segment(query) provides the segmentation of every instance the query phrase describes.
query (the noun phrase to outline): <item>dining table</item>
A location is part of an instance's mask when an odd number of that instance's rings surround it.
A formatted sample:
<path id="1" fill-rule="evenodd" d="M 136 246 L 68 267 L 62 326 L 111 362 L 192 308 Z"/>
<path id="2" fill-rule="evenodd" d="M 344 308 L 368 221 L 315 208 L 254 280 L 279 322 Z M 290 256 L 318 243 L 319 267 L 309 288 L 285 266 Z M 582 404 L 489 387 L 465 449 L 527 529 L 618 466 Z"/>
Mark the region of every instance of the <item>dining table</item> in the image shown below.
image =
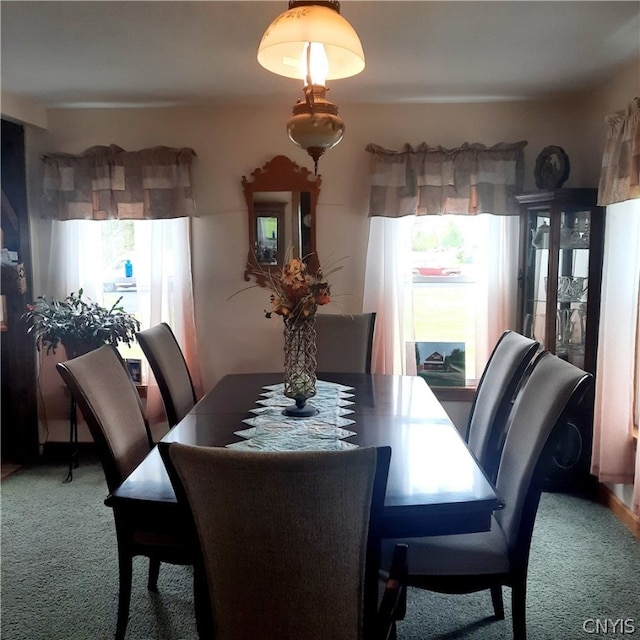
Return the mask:
<path id="1" fill-rule="evenodd" d="M 383 513 L 382 536 L 388 538 L 427 536 L 476 532 L 490 530 L 492 513 L 503 506 L 499 495 L 430 387 L 420 376 L 349 373 L 318 373 L 318 396 L 308 400 L 319 405 L 331 395 L 331 410 L 319 412 L 319 418 L 331 414 L 336 424 L 321 425 L 319 437 L 314 440 L 318 419 L 301 418 L 280 420 L 281 410 L 275 397 L 282 385 L 282 373 L 241 373 L 226 375 L 196 403 L 190 412 L 163 437 L 163 441 L 211 447 L 278 450 L 283 426 L 298 436 L 285 441 L 284 449 L 297 447 L 291 441 L 300 441 L 302 448 L 316 448 L 302 434 L 312 434 L 312 442 L 322 441 L 330 448 L 390 446 L 392 451 Z M 167 522 L 178 516 L 176 496 L 156 445 L 118 488 L 107 497 L 105 504 L 119 510 L 146 514 L 150 521 Z M 277 431 L 275 438 L 262 436 Z"/>

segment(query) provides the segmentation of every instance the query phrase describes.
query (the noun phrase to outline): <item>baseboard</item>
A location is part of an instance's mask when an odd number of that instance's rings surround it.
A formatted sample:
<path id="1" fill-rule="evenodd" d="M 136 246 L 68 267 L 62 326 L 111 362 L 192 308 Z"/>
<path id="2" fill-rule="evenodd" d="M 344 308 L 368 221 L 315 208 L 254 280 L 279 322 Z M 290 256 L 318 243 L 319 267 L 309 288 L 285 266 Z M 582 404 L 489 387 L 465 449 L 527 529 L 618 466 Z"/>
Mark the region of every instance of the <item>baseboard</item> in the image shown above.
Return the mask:
<path id="1" fill-rule="evenodd" d="M 640 540 L 640 518 L 633 513 L 630 508 L 607 487 L 603 484 L 599 484 L 597 493 L 598 501 L 608 507 L 617 518 L 632 532 L 634 536 Z"/>

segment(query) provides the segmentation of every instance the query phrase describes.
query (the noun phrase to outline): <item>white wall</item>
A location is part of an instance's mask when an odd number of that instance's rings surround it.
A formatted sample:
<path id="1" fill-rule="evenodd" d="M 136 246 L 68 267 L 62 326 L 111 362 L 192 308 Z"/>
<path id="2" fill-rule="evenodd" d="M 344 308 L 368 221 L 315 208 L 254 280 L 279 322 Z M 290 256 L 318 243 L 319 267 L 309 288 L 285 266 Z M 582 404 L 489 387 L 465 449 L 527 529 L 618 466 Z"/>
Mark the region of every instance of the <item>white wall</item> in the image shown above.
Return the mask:
<path id="1" fill-rule="evenodd" d="M 296 96 L 292 86 L 291 95 L 284 97 L 281 105 L 260 108 L 252 106 L 142 109 L 49 110 L 47 151 L 78 153 L 91 146 L 116 144 L 130 151 L 156 145 L 195 148 L 194 189 L 200 216 L 193 224 L 193 266 L 200 358 L 205 387 L 210 387 L 229 372 L 282 370 L 282 329 L 277 319 L 265 320 L 262 310 L 268 306 L 268 291 L 252 289 L 226 301 L 231 295 L 248 284 L 242 279 L 247 250 L 247 215 L 240 179 L 280 153 L 312 169 L 311 159 L 287 139 L 285 124 Z M 341 311 L 356 312 L 361 310 L 368 229 L 368 182 L 369 156 L 364 149 L 370 141 L 395 150 L 407 143 L 454 147 L 466 142 L 494 143 L 529 140 L 525 152 L 526 189 L 535 189 L 533 173 L 536 157 L 546 145 L 560 145 L 570 157 L 571 171 L 566 187 L 597 187 L 604 135 L 604 114 L 610 105 L 596 101 L 597 91 L 540 102 L 446 105 L 340 105 L 339 86 L 331 97 L 339 106 L 347 127 L 344 141 L 320 160 L 322 183 L 317 212 L 318 250 L 321 263 L 345 256 L 344 268 L 332 278 L 332 292 L 340 295 Z M 616 108 L 621 108 L 638 93 L 629 70 L 624 72 L 616 85 Z M 47 241 L 33 247 L 45 253 Z M 32 192 L 32 202 L 37 203 L 37 194 Z"/>
<path id="2" fill-rule="evenodd" d="M 277 320 L 267 321 L 261 313 L 269 298 L 265 290 L 250 290 L 227 302 L 227 298 L 245 285 L 242 275 L 247 251 L 247 219 L 240 179 L 278 154 L 284 154 L 300 164 L 311 167 L 310 157 L 289 142 L 284 129 L 290 106 L 258 110 L 249 107 L 99 110 L 54 110 L 49 112 L 49 150 L 77 153 L 95 144 L 116 144 L 131 150 L 157 145 L 194 147 L 197 155 L 193 180 L 200 217 L 194 221 L 193 263 L 197 321 L 205 384 L 210 387 L 225 373 L 281 369 L 280 325 Z M 406 142 L 455 147 L 466 141 L 490 145 L 502 141 L 529 140 L 526 150 L 527 189 L 534 187 L 533 170 L 537 154 L 550 143 L 563 147 L 571 158 L 572 170 L 566 186 L 585 187 L 597 185 L 600 144 L 589 155 L 574 153 L 583 143 L 576 112 L 583 101 L 579 97 L 545 103 L 527 102 L 511 104 L 445 105 L 345 105 L 340 108 L 348 128 L 343 142 L 319 161 L 322 184 L 317 213 L 318 251 L 322 262 L 345 256 L 344 268 L 333 280 L 333 293 L 338 295 L 346 312 L 361 310 L 368 229 L 368 177 L 369 157 L 364 148 L 371 141 L 389 148 L 399 148 Z"/>
<path id="3" fill-rule="evenodd" d="M 36 127 L 47 128 L 47 109 L 42 105 L 18 95 L 3 90 L 0 93 L 0 109 L 3 118 L 12 121 L 22 124 L 32 125 Z"/>

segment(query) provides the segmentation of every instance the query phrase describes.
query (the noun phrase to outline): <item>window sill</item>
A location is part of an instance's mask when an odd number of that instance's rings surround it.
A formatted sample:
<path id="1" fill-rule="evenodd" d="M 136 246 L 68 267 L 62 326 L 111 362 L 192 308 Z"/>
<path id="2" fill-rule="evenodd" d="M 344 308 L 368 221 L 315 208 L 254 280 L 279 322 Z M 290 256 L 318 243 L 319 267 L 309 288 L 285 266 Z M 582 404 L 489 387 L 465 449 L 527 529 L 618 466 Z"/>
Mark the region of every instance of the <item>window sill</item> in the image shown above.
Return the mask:
<path id="1" fill-rule="evenodd" d="M 476 391 L 476 387 L 430 387 L 439 401 L 472 402 L 475 396 Z"/>

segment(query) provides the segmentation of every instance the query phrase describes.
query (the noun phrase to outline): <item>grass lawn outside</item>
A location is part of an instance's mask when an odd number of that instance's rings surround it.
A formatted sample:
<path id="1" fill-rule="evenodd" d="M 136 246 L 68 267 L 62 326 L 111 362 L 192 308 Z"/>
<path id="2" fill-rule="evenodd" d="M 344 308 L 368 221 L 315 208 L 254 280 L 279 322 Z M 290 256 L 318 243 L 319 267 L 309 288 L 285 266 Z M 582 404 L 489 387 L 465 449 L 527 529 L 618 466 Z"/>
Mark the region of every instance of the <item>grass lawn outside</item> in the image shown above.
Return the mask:
<path id="1" fill-rule="evenodd" d="M 465 372 L 467 380 L 476 380 L 475 361 L 475 282 L 456 282 L 446 281 L 442 283 L 413 283 L 413 307 L 415 340 L 430 342 L 465 342 Z"/>

